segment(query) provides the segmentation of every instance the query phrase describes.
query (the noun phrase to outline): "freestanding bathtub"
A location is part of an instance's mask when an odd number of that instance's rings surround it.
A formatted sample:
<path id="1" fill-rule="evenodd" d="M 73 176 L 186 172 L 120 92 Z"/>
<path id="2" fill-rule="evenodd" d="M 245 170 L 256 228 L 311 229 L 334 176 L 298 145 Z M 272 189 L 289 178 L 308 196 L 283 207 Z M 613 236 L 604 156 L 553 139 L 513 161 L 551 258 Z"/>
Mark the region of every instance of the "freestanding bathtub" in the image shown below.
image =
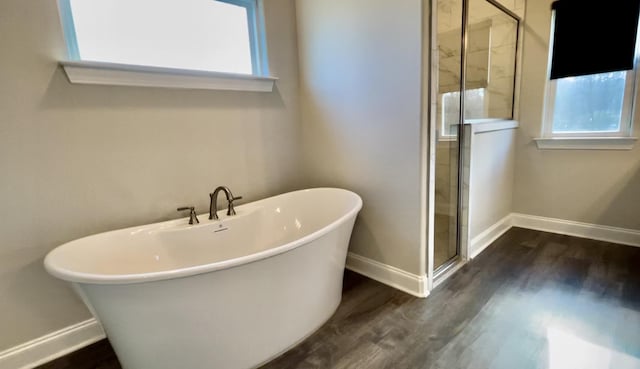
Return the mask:
<path id="1" fill-rule="evenodd" d="M 333 313 L 341 301 L 342 280 L 348 245 L 355 219 L 362 206 L 361 198 L 353 192 L 335 188 L 316 188 L 291 192 L 238 206 L 236 216 L 226 216 L 224 211 L 219 212 L 220 220 L 208 220 L 208 214 L 199 214 L 200 224 L 189 225 L 185 218 L 97 234 L 61 245 L 47 255 L 44 262 L 47 271 L 54 276 L 70 282 L 102 325 L 123 367 L 127 369 L 215 369 L 252 368 L 267 362 L 295 345 L 319 328 Z"/>

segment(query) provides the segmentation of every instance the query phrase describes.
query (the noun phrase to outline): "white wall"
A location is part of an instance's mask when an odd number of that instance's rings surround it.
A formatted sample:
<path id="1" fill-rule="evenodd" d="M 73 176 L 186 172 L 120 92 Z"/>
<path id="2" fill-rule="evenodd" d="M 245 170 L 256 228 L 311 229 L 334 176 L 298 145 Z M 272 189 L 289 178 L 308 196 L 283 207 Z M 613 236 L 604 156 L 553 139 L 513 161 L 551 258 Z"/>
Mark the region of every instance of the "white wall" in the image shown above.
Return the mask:
<path id="1" fill-rule="evenodd" d="M 274 93 L 252 93 L 71 85 L 56 62 L 66 56 L 55 1 L 3 0 L 0 4 L 0 164 L 0 202 L 4 214 L 0 228 L 0 351 L 86 319 L 91 315 L 66 285 L 49 276 L 41 266 L 44 255 L 59 244 L 93 233 L 185 216 L 175 212 L 176 206 L 196 205 L 200 213 L 208 210 L 208 194 L 218 185 L 226 185 L 247 201 L 297 188 L 299 175 L 299 121 L 295 11 L 293 0 L 265 0 L 267 39 L 272 73 L 280 78 Z"/>
<path id="2" fill-rule="evenodd" d="M 640 143 L 629 151 L 568 150 L 538 150 L 532 139 L 541 135 L 545 84 L 550 27 L 550 0 L 538 1 L 527 1 L 524 47 L 520 115 L 520 128 L 517 137 L 514 212 L 575 221 L 640 230 L 640 154 Z M 636 114 L 634 121 L 634 136 L 640 136 L 640 114 Z M 600 41 L 594 39 L 594 45 Z"/>
<path id="3" fill-rule="evenodd" d="M 472 240 L 481 233 L 489 228 L 508 215 L 513 211 L 512 202 L 515 166 L 515 141 L 516 129 L 505 129 L 483 132 L 473 132 L 472 127 L 467 124 L 465 133 L 472 135 L 470 148 L 471 156 L 470 161 L 469 212 L 469 239 Z"/>
<path id="4" fill-rule="evenodd" d="M 305 184 L 312 186 L 339 186 L 355 191 L 362 196 L 364 205 L 354 229 L 350 251 L 357 254 L 411 273 L 420 274 L 424 262 L 420 257 L 420 222 L 422 205 L 420 199 L 421 152 L 420 147 L 421 101 L 422 6 L 420 0 L 387 1 L 383 0 L 297 0 L 301 83 Z"/>

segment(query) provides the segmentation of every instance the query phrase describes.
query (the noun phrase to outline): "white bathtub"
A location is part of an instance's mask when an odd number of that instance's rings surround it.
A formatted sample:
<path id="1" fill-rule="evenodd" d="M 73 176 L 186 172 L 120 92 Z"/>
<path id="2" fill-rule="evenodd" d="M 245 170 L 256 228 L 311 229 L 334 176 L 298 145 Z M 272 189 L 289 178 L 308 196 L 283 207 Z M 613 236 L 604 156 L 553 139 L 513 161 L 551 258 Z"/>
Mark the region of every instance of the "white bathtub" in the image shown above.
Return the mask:
<path id="1" fill-rule="evenodd" d="M 355 219 L 362 206 L 361 198 L 353 192 L 334 188 L 318 188 L 287 193 L 236 207 L 237 216 L 226 216 L 225 210 L 219 212 L 220 221 L 208 220 L 208 214 L 199 214 L 200 224 L 189 225 L 186 218 L 103 233 L 76 240 L 57 247 L 45 257 L 45 267 L 53 276 L 71 282 L 103 327 L 124 369 L 214 369 L 252 368 L 267 362 L 295 345 L 319 328 L 334 312 L 341 300 L 342 280 L 349 240 Z"/>

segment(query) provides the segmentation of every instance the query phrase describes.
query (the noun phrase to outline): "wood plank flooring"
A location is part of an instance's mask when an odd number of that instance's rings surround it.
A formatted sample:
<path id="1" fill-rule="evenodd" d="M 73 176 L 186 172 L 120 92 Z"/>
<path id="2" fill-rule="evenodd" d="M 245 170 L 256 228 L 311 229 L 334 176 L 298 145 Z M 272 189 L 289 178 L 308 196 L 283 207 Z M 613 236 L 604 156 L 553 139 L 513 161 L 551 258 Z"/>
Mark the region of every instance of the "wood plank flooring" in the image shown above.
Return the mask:
<path id="1" fill-rule="evenodd" d="M 419 299 L 350 272 L 346 272 L 342 305 L 323 327 L 302 343 L 266 365 L 262 369 L 350 368 L 483 369 L 640 369 L 640 248 L 636 248 L 513 227 L 480 255 L 433 291 L 427 299 Z M 40 367 L 44 369 L 121 369 L 106 340 Z"/>

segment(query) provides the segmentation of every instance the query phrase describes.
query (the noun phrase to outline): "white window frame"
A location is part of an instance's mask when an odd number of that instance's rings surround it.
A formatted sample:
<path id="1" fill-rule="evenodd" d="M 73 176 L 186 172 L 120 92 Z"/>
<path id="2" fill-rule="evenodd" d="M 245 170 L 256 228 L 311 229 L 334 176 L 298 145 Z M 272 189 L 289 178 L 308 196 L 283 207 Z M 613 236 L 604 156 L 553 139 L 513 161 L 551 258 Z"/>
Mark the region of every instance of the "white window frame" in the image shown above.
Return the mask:
<path id="1" fill-rule="evenodd" d="M 553 121 L 554 109 L 557 86 L 557 80 L 550 80 L 553 45 L 553 40 L 555 29 L 555 12 L 552 12 L 550 38 L 545 89 L 545 100 L 543 110 L 543 118 L 541 130 L 541 137 L 534 139 L 539 149 L 585 149 L 608 150 L 630 150 L 637 139 L 631 136 L 633 131 L 633 119 L 636 107 L 635 103 L 638 86 L 640 82 L 640 73 L 637 72 L 639 64 L 640 34 L 636 41 L 636 53 L 634 61 L 634 69 L 626 71 L 625 80 L 625 86 L 619 130 L 615 131 L 595 131 L 553 132 Z"/>
<path id="2" fill-rule="evenodd" d="M 65 40 L 67 48 L 67 60 L 60 61 L 71 83 L 106 85 L 157 87 L 224 90 L 268 92 L 272 91 L 277 78 L 270 76 L 266 47 L 263 0 L 209 0 L 222 2 L 244 7 L 247 11 L 251 54 L 252 74 L 240 74 L 223 72 L 195 70 L 104 62 L 86 61 L 81 59 L 79 51 L 71 7 L 70 0 L 58 0 L 58 7 Z"/>

